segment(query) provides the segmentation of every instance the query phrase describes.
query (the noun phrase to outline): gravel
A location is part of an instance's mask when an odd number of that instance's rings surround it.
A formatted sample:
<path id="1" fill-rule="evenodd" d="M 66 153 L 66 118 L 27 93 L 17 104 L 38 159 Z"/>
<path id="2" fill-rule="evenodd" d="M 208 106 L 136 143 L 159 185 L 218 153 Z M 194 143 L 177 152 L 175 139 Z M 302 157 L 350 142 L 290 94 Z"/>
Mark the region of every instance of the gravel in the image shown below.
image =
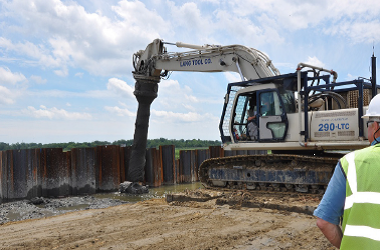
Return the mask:
<path id="1" fill-rule="evenodd" d="M 98 198 L 91 196 L 85 196 L 81 197 L 69 197 L 53 199 L 40 197 L 29 200 L 24 200 L 4 203 L 0 204 L 0 225 L 10 222 L 47 217 L 75 211 L 91 209 L 107 208 L 108 207 L 129 203 L 125 201 L 107 198 Z"/>

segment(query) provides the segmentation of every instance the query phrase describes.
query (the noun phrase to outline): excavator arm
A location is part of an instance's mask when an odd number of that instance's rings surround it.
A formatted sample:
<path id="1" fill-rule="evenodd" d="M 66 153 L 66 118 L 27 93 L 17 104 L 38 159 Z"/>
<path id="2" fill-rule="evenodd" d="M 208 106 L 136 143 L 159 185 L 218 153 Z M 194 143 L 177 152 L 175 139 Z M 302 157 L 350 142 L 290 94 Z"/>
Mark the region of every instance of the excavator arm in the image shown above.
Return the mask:
<path id="1" fill-rule="evenodd" d="M 164 46 L 165 44 L 162 40 L 156 39 L 147 46 L 146 50 L 141 50 L 134 54 L 133 63 L 135 69 L 134 74 L 148 76 L 165 76 L 168 71 L 214 72 L 235 72 L 239 73 L 243 81 L 256 79 L 279 75 L 280 73 L 277 68 L 273 65 L 271 60 L 261 51 L 241 45 L 230 45 L 226 46 L 210 45 L 199 46 L 178 42 L 174 44 L 168 43 L 180 47 L 192 49 L 186 52 L 168 52 Z"/>

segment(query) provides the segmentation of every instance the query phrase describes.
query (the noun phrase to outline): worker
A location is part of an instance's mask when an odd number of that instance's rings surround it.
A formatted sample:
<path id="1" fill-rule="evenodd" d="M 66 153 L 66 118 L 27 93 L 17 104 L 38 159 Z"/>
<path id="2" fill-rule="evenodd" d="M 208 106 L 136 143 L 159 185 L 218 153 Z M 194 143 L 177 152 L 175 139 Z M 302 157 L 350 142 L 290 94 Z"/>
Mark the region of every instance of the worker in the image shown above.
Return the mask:
<path id="1" fill-rule="evenodd" d="M 368 130 L 368 138 L 371 146 L 363 149 L 354 151 L 341 158 L 337 165 L 323 197 L 318 207 L 313 213 L 317 218 L 317 225 L 326 237 L 336 248 L 343 249 L 380 249 L 380 158 L 380 93 L 371 100 L 368 110 L 362 118 L 368 118 L 367 124 Z"/>
<path id="2" fill-rule="evenodd" d="M 256 95 L 252 95 L 254 96 L 250 97 L 250 101 L 249 103 L 250 107 L 247 113 L 248 113 L 248 119 L 247 117 L 248 125 L 247 123 L 248 134 L 251 140 L 256 141 L 258 138 L 258 129 L 256 121 L 256 117 L 257 113 L 256 108 Z"/>

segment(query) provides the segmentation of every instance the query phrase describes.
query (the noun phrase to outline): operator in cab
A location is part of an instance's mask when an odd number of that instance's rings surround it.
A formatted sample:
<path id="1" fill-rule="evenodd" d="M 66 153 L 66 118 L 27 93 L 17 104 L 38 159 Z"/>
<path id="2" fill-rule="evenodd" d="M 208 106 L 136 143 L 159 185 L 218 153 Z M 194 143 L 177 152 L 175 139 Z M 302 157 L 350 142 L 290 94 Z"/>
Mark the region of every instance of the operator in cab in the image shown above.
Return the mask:
<path id="1" fill-rule="evenodd" d="M 380 93 L 371 100 L 368 110 L 362 118 L 368 118 L 367 124 L 368 136 L 371 146 L 363 149 L 354 151 L 349 153 L 339 160 L 325 193 L 318 207 L 313 214 L 318 217 L 317 221 L 317 225 L 326 237 L 336 248 L 345 250 L 362 249 L 380 249 L 380 183 L 379 179 L 380 175 Z"/>
<path id="2" fill-rule="evenodd" d="M 247 126 L 248 132 L 248 134 L 251 140 L 256 141 L 258 138 L 257 116 L 256 103 L 256 95 L 252 95 L 250 98 L 249 105 L 250 107 L 248 111 L 247 110 L 248 116 L 247 120 L 248 122 Z"/>

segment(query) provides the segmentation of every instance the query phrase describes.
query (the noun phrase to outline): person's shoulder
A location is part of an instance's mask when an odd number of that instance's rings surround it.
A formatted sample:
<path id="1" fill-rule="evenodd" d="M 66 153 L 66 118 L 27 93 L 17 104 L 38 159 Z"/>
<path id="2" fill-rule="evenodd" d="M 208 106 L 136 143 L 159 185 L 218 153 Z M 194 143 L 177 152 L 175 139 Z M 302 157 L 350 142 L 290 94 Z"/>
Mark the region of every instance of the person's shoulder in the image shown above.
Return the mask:
<path id="1" fill-rule="evenodd" d="M 353 151 L 345 155 L 344 157 L 346 157 L 348 154 L 353 153 L 355 154 L 355 158 L 358 157 L 365 155 L 367 155 L 374 150 L 378 150 L 380 149 L 379 146 L 380 148 L 380 143 L 376 143 L 378 144 L 373 145 L 360 149 Z"/>

